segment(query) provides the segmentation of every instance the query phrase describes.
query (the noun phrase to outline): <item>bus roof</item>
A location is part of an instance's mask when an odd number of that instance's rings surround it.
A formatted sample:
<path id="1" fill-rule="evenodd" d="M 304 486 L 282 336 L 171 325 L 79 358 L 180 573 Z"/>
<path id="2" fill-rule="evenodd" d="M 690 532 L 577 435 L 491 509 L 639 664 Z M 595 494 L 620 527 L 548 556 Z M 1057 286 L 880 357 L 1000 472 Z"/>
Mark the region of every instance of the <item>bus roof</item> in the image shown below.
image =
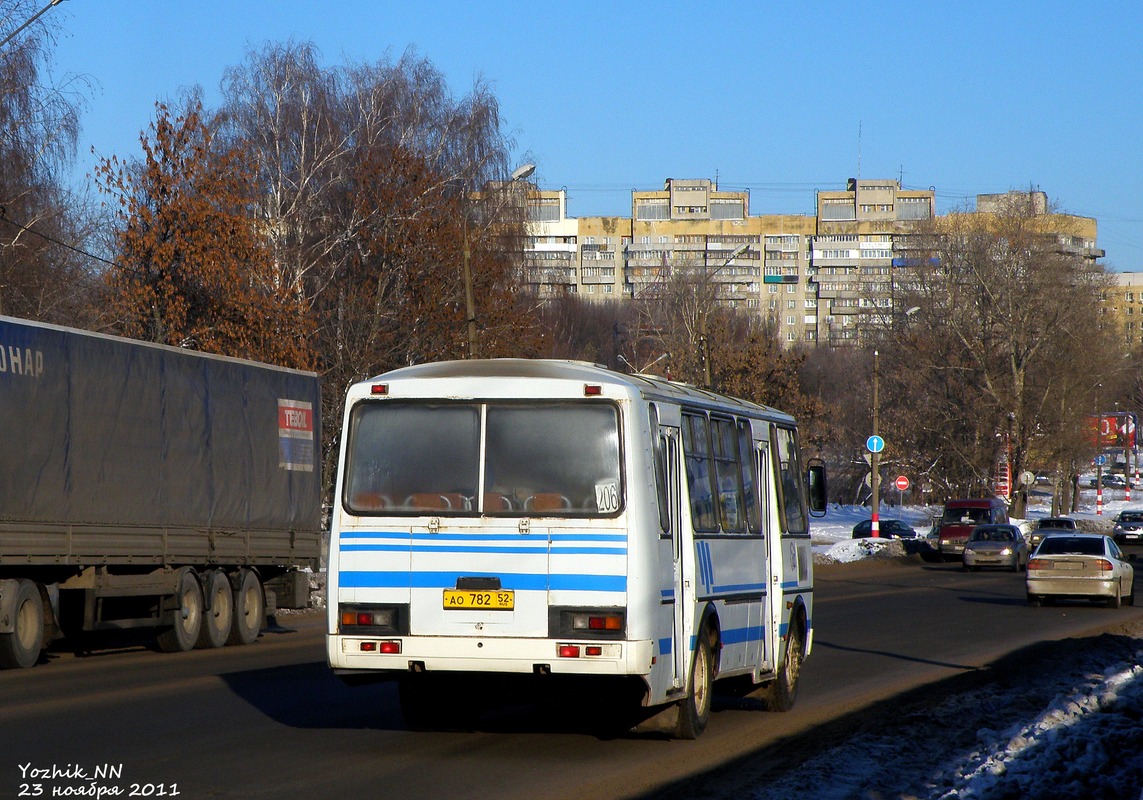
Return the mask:
<path id="1" fill-rule="evenodd" d="M 791 416 L 777 409 L 738 398 L 722 395 L 687 384 L 669 380 L 655 375 L 621 373 L 597 364 L 580 361 L 549 359 L 498 358 L 433 362 L 398 368 L 363 382 L 367 384 L 410 380 L 519 379 L 544 379 L 577 381 L 618 386 L 639 393 L 648 400 L 659 400 L 707 407 L 734 408 L 756 415 L 761 414 L 793 420 Z"/>

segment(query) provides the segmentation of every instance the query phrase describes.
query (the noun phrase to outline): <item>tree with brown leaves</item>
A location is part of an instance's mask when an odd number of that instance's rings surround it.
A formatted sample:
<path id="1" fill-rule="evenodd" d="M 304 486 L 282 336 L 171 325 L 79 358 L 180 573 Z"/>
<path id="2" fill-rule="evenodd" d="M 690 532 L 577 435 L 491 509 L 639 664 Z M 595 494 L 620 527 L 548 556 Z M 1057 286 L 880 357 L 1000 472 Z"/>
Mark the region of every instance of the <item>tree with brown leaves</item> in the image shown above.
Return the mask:
<path id="1" fill-rule="evenodd" d="M 118 254 L 115 267 L 107 271 L 108 303 L 112 330 L 133 338 L 300 368 L 313 365 L 309 344 L 313 326 L 300 299 L 274 272 L 268 249 L 251 213 L 256 198 L 252 191 L 249 163 L 241 150 L 216 151 L 212 147 L 212 129 L 205 123 L 200 101 L 192 98 L 179 114 L 160 102 L 148 134 L 140 137 L 144 156 L 140 162 L 125 163 L 112 156 L 97 168 L 102 189 L 118 201 Z"/>

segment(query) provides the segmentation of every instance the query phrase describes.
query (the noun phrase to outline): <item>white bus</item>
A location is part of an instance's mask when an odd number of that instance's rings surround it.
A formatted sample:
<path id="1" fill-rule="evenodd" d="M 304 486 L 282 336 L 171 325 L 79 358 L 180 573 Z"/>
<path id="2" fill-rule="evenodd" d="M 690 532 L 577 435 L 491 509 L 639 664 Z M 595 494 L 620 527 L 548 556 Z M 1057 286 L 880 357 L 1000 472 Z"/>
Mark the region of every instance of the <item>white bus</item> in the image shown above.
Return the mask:
<path id="1" fill-rule="evenodd" d="M 328 662 L 348 683 L 399 677 L 402 710 L 410 727 L 431 726 L 455 710 L 457 684 L 479 693 L 481 681 L 497 673 L 536 675 L 555 682 L 568 675 L 595 681 L 634 684 L 644 716 L 683 739 L 699 736 L 709 719 L 714 680 L 758 697 L 770 708 L 783 711 L 793 705 L 801 666 L 812 645 L 812 558 L 807 512 L 825 506 L 825 473 L 819 466 L 803 470 L 794 418 L 780 411 L 646 375 L 627 375 L 577 361 L 494 359 L 427 364 L 395 370 L 348 389 L 328 560 Z"/>

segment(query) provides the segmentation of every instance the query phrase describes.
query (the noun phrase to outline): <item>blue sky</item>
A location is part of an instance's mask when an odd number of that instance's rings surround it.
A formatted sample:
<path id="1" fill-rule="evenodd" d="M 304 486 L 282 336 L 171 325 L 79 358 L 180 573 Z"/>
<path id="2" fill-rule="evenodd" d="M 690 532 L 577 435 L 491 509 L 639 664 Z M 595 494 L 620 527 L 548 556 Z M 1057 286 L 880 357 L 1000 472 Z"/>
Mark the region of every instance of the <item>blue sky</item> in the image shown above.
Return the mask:
<path id="1" fill-rule="evenodd" d="M 635 1 L 563 3 L 324 0 L 67 0 L 49 12 L 62 27 L 55 54 L 55 76 L 83 75 L 94 83 L 83 118 L 79 173 L 92 171 L 91 146 L 101 155 L 138 156 L 138 135 L 152 119 L 155 100 L 176 97 L 183 86 L 202 86 L 208 105 L 216 100 L 223 71 L 269 41 L 313 41 L 327 65 L 397 59 L 410 46 L 440 69 L 458 98 L 483 79 L 498 97 L 505 126 L 517 143 L 516 161 L 537 163 L 534 180 L 545 189 L 567 188 L 572 216 L 630 215 L 630 190 L 658 189 L 666 178 L 716 178 L 723 189 L 749 189 L 752 214 L 814 212 L 815 191 L 841 189 L 848 177 L 897 178 L 908 188 L 936 188 L 939 212 L 971 205 L 976 194 L 1039 187 L 1064 211 L 1096 218 L 1108 268 L 1143 272 L 1143 3 L 1007 2 L 742 2 L 684 3 Z"/>

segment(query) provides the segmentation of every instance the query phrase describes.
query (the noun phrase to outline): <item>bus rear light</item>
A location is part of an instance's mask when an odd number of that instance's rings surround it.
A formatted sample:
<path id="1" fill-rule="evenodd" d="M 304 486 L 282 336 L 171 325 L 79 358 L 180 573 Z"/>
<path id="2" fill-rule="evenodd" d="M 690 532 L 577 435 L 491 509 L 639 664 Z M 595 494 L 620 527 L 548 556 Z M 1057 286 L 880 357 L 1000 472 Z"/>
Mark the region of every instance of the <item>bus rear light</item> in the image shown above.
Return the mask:
<path id="1" fill-rule="evenodd" d="M 395 612 L 392 608 L 378 611 L 342 611 L 341 620 L 343 626 L 365 626 L 394 627 Z"/>
<path id="2" fill-rule="evenodd" d="M 400 654 L 402 649 L 400 640 L 394 641 L 361 641 L 359 644 L 359 652 L 370 653 L 378 652 L 382 654 L 393 655 Z"/>
<path id="3" fill-rule="evenodd" d="M 602 386 L 593 384 L 584 384 L 584 396 L 598 396 L 602 395 Z"/>
<path id="4" fill-rule="evenodd" d="M 379 395 L 383 396 L 388 394 L 388 384 L 373 384 L 370 391 L 372 395 Z"/>
<path id="5" fill-rule="evenodd" d="M 578 645 L 564 644 L 558 644 L 557 649 L 558 657 L 563 658 L 580 658 L 580 648 Z"/>
<path id="6" fill-rule="evenodd" d="M 364 604 L 340 605 L 338 617 L 342 633 L 359 636 L 363 635 L 386 636 L 407 634 L 407 607 L 399 605 L 385 605 L 369 606 Z"/>
<path id="7" fill-rule="evenodd" d="M 613 607 L 586 608 L 551 608 L 549 616 L 549 634 L 551 638 L 559 640 L 576 639 L 594 639 L 623 640 L 626 634 L 626 609 Z"/>
<path id="8" fill-rule="evenodd" d="M 573 619 L 572 630 L 611 631 L 621 631 L 623 627 L 623 617 L 617 614 L 609 615 L 581 614 L 574 614 Z"/>
<path id="9" fill-rule="evenodd" d="M 590 657 L 591 656 L 602 656 L 603 652 L 603 647 L 596 645 L 591 646 L 585 646 L 585 655 Z"/>

